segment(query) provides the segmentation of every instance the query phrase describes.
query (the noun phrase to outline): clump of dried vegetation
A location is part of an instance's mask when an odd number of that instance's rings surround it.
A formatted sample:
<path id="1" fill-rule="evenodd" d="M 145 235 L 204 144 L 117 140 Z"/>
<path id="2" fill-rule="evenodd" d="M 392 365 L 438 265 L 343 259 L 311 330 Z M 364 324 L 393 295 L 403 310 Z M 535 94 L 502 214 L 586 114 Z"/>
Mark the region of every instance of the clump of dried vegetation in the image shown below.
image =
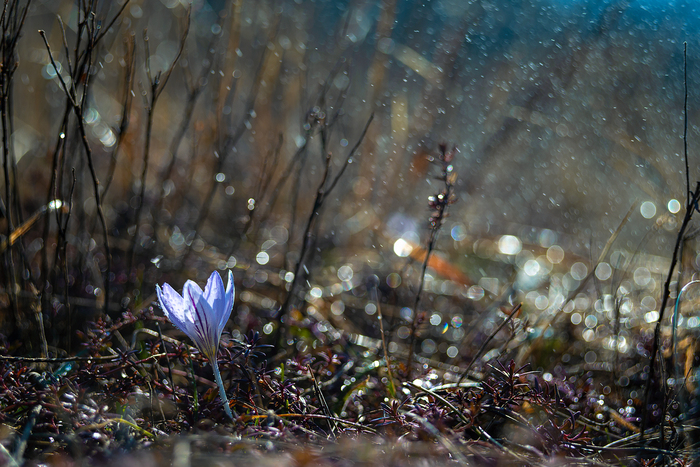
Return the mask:
<path id="1" fill-rule="evenodd" d="M 398 142 L 408 130 L 377 110 L 388 56 L 377 51 L 369 65 L 368 82 L 355 83 L 352 64 L 360 52 L 341 36 L 328 49 L 332 62 L 321 80 L 309 70 L 320 54 L 298 45 L 297 5 L 233 1 L 214 12 L 206 2 L 104 2 L 85 0 L 50 5 L 28 0 L 4 0 L 1 17 L 0 112 L 3 148 L 0 398 L 0 456 L 2 465 L 232 465 L 253 461 L 261 465 L 690 465 L 698 456 L 696 342 L 691 333 L 667 326 L 666 304 L 678 304 L 682 251 L 700 191 L 690 189 L 666 281 L 656 329 L 630 319 L 629 301 L 614 293 L 603 297 L 594 270 L 607 256 L 627 217 L 599 256 L 547 313 L 516 285 L 513 255 L 487 237 L 444 241 L 450 210 L 459 207 L 459 149 L 442 143 L 417 149 L 407 184 L 432 192 L 423 205 L 411 207 L 424 238 L 392 236 L 383 230 L 397 197 L 394 158 L 382 167 L 383 135 L 392 130 Z M 208 361 L 165 319 L 155 302 L 154 285 L 167 281 L 177 288 L 188 278 L 201 281 L 214 269 L 235 271 L 236 303 L 220 349 L 219 363 L 235 420 L 224 415 Z M 594 303 L 602 309 L 599 326 L 575 327 L 568 315 Z M 559 259 L 532 290 L 554 289 L 572 264 Z M 377 19 L 375 42 L 391 37 L 394 11 L 387 5 Z M 169 26 L 160 30 L 136 19 L 157 16 Z M 478 280 L 487 275 L 506 278 L 494 287 Z M 456 254 L 468 241 L 474 255 Z"/>

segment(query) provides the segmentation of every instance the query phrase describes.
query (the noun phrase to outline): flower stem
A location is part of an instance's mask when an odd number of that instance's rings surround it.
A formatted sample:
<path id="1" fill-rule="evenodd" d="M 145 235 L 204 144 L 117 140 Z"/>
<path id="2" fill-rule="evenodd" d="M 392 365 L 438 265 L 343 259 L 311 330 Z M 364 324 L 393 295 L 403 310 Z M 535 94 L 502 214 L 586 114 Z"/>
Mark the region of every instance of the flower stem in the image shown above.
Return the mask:
<path id="1" fill-rule="evenodd" d="M 224 409 L 226 413 L 232 420 L 234 419 L 230 408 L 228 399 L 226 395 L 223 383 L 218 366 L 218 362 L 214 360 L 212 363 L 215 379 L 219 389 L 219 393 L 223 403 Z"/>

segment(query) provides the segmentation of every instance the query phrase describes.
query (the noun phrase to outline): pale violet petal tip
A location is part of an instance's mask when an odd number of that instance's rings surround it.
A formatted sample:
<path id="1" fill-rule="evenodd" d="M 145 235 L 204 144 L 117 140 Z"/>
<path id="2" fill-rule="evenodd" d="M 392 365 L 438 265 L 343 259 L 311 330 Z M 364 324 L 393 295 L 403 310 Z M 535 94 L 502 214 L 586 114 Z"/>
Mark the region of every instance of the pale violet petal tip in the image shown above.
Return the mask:
<path id="1" fill-rule="evenodd" d="M 227 311 L 227 316 L 226 320 L 228 320 L 234 304 L 235 296 L 235 287 L 232 270 L 228 270 L 228 281 L 225 296 L 226 294 L 226 304 L 225 308 Z"/>
<path id="2" fill-rule="evenodd" d="M 183 297 L 187 296 L 186 295 L 185 289 L 191 289 L 194 296 L 198 299 L 199 297 L 203 292 L 200 286 L 195 282 L 191 280 L 187 280 L 184 285 L 183 290 Z"/>
<path id="3" fill-rule="evenodd" d="M 162 289 L 159 287 L 156 289 L 160 305 L 165 315 L 171 322 L 175 326 L 192 339 L 195 333 L 194 315 L 191 311 L 188 301 L 184 299 L 179 293 L 172 288 L 169 284 L 165 283 Z"/>
<path id="4" fill-rule="evenodd" d="M 233 300 L 235 292 L 235 286 L 234 281 L 233 274 L 231 270 L 228 270 L 228 280 L 227 284 L 226 291 L 227 298 L 230 298 L 231 302 L 231 307 L 233 304 Z"/>
<path id="5" fill-rule="evenodd" d="M 218 278 L 218 282 L 223 286 L 223 282 L 219 273 L 217 270 L 214 270 L 211 274 L 208 280 L 208 281 L 217 280 Z"/>
<path id="6" fill-rule="evenodd" d="M 219 298 L 223 298 L 224 294 L 224 287 L 223 282 L 218 272 L 219 271 L 214 271 L 210 276 L 205 287 L 204 294 L 205 300 L 209 303 L 213 305 L 214 301 Z"/>
<path id="7" fill-rule="evenodd" d="M 164 286 L 166 290 L 165 292 L 157 283 L 156 287 L 156 291 L 159 304 L 161 309 L 170 320 L 171 308 L 171 302 L 168 297 L 166 292 L 167 292 L 168 283 L 165 283 Z"/>
<path id="8" fill-rule="evenodd" d="M 169 308 L 171 304 L 172 297 L 177 296 L 179 297 L 179 295 L 168 283 L 164 283 L 162 289 L 158 284 L 156 287 L 157 295 L 161 304 L 162 308 Z"/>

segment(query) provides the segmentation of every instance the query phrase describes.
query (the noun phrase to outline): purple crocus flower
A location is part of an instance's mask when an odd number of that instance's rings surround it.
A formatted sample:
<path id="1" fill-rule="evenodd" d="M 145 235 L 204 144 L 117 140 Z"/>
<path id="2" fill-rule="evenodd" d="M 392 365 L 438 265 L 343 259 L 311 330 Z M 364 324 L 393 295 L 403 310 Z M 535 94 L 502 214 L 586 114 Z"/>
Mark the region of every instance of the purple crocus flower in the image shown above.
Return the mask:
<path id="1" fill-rule="evenodd" d="M 192 340 L 198 348 L 211 362 L 216 380 L 226 413 L 233 418 L 222 382 L 217 362 L 217 356 L 221 334 L 230 316 L 234 301 L 234 291 L 233 274 L 229 269 L 228 274 L 228 284 L 225 290 L 223 282 L 218 272 L 214 271 L 209 278 L 203 292 L 196 282 L 189 280 L 184 284 L 182 296 L 178 293 L 168 284 L 164 283 L 163 288 L 156 284 L 156 289 L 159 303 L 166 317 Z"/>

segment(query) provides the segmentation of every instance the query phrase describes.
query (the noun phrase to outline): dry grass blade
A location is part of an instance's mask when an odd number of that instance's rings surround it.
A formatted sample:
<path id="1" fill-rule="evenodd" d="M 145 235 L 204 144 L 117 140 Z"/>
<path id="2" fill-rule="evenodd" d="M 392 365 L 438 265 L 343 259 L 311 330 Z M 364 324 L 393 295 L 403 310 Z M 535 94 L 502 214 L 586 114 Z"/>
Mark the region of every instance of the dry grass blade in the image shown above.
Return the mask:
<path id="1" fill-rule="evenodd" d="M 2 253 L 30 230 L 35 223 L 46 214 L 59 210 L 64 213 L 68 213 L 68 208 L 62 201 L 56 200 L 44 206 L 38 210 L 23 223 L 15 228 L 10 235 L 9 238 L 5 238 L 0 241 L 0 253 Z"/>

